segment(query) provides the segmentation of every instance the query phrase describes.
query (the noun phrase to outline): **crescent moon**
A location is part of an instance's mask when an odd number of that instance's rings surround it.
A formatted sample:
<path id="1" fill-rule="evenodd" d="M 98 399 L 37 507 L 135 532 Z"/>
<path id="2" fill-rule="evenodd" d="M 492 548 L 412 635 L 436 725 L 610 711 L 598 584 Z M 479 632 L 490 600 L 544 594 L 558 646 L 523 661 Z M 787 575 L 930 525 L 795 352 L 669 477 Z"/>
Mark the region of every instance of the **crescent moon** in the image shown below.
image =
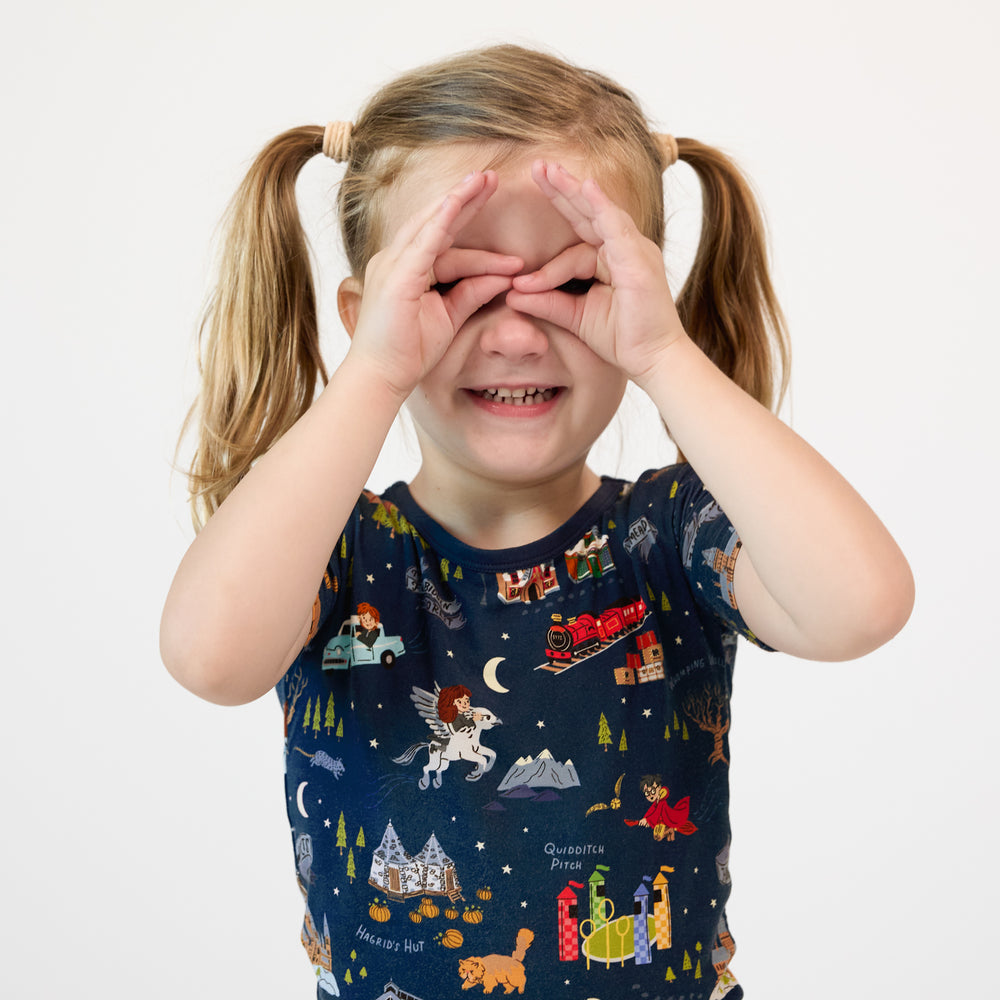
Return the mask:
<path id="1" fill-rule="evenodd" d="M 503 657 L 495 657 L 486 662 L 484 667 L 483 674 L 484 681 L 489 688 L 494 691 L 503 694 L 508 693 L 509 689 L 501 685 L 497 678 L 497 666 L 506 659 Z"/>
<path id="2" fill-rule="evenodd" d="M 297 805 L 300 812 L 304 818 L 308 818 L 308 814 L 304 806 L 303 795 L 305 789 L 308 783 L 307 781 L 302 781 L 299 786 L 297 793 Z"/>

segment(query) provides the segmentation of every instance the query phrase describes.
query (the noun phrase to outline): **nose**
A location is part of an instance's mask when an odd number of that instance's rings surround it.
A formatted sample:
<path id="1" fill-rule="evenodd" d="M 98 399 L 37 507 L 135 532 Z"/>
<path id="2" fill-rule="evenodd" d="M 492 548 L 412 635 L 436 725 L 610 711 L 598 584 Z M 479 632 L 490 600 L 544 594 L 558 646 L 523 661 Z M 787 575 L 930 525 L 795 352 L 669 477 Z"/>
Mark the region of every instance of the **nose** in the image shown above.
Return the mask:
<path id="1" fill-rule="evenodd" d="M 500 298 L 482 311 L 482 324 L 479 341 L 481 350 L 486 354 L 515 363 L 519 363 L 542 355 L 547 352 L 549 344 L 548 335 L 535 318 L 511 308 Z"/>

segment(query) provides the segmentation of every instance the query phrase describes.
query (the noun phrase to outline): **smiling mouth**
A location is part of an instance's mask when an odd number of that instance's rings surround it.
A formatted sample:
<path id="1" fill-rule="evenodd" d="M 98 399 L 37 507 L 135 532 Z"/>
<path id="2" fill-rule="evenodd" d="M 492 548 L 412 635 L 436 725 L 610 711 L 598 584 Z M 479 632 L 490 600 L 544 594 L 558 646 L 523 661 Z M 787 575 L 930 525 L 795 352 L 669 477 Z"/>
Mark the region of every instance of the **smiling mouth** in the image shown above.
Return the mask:
<path id="1" fill-rule="evenodd" d="M 527 387 L 525 388 L 489 388 L 477 391 L 477 395 L 487 401 L 506 405 L 519 406 L 531 406 L 550 401 L 559 391 L 558 387 L 539 388 L 535 387 Z"/>

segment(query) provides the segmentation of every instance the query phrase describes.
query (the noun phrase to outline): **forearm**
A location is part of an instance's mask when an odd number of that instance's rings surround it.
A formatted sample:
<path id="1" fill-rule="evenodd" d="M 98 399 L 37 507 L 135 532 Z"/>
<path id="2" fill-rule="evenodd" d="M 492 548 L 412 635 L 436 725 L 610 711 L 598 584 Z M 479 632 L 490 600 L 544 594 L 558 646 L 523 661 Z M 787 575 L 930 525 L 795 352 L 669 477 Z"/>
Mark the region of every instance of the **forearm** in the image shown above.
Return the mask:
<path id="1" fill-rule="evenodd" d="M 237 704 L 258 698 L 277 682 L 305 640 L 314 600 L 327 562 L 373 466 L 402 400 L 353 363 L 350 354 L 310 409 L 253 468 L 219 508 L 189 548 L 177 572 L 166 601 L 161 624 L 161 653 L 166 666 L 179 682 L 201 696 L 220 703 Z"/>
<path id="2" fill-rule="evenodd" d="M 913 581 L 904 556 L 875 514 L 838 472 L 796 434 L 723 375 L 685 335 L 672 343 L 640 383 L 656 404 L 676 443 L 731 519 L 744 544 L 736 565 L 735 590 L 742 614 L 753 631 L 767 643 L 802 657 L 836 660 L 862 655 L 889 639 L 904 623 L 912 605 Z"/>

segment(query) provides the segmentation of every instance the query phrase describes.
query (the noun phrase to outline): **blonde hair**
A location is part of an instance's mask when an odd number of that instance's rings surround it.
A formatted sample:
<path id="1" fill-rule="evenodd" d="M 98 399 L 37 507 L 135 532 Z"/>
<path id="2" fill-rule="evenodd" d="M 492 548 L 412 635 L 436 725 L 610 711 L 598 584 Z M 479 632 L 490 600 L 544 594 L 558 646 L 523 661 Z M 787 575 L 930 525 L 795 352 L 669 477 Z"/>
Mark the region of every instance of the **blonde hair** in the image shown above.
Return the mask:
<path id="1" fill-rule="evenodd" d="M 462 143 L 491 146 L 495 168 L 530 145 L 551 144 L 578 149 L 600 177 L 628 177 L 635 222 L 646 237 L 663 247 L 665 224 L 662 171 L 669 163 L 661 137 L 654 135 L 635 97 L 608 78 L 539 51 L 505 45 L 464 53 L 404 74 L 378 91 L 360 113 L 348 139 L 337 137 L 348 163 L 336 197 L 344 247 L 353 276 L 361 278 L 371 257 L 381 248 L 385 196 L 422 151 Z M 195 525 L 204 524 L 251 466 L 310 406 L 319 383 L 328 378 L 319 352 L 316 301 L 306 242 L 295 199 L 295 181 L 304 163 L 324 150 L 324 127 L 306 126 L 286 131 L 266 146 L 251 166 L 227 211 L 218 282 L 200 330 L 202 390 L 185 426 L 197 416 L 199 437 L 189 476 Z M 703 227 L 694 265 L 678 297 L 677 308 L 686 331 L 722 371 L 768 408 L 785 388 L 788 351 L 784 325 L 768 273 L 764 224 L 748 183 L 724 153 L 691 139 L 676 139 L 676 151 L 697 173 L 703 194 Z"/>

